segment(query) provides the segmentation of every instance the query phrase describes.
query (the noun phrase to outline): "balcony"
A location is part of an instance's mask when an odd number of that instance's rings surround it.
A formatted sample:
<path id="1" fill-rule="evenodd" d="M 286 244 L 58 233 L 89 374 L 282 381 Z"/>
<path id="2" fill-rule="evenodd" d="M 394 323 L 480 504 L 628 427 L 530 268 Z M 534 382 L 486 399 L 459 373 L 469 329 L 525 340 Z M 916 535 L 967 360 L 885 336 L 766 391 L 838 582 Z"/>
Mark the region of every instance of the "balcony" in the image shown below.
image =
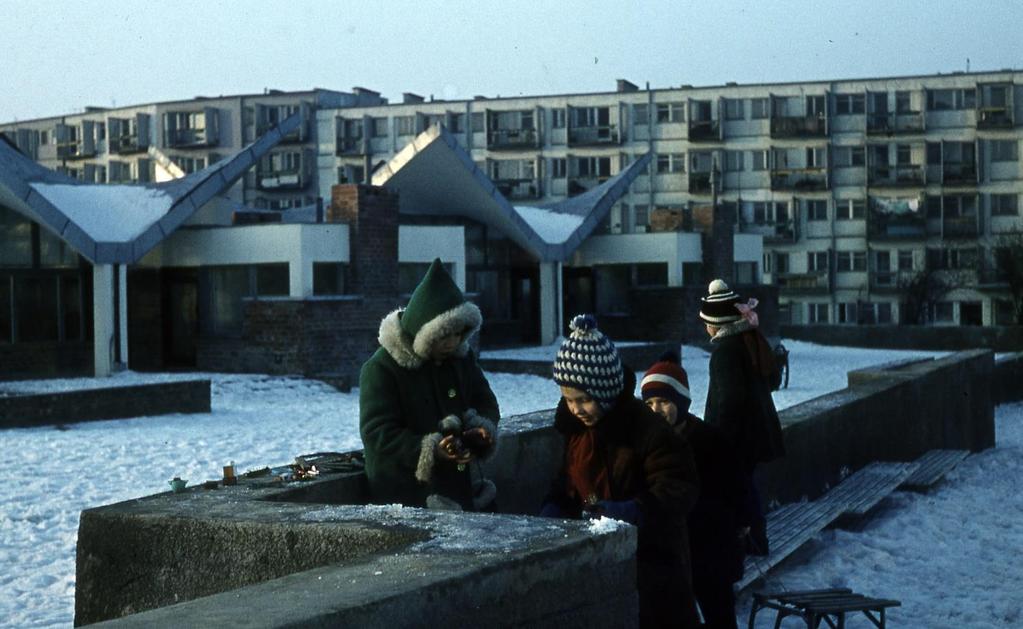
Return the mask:
<path id="1" fill-rule="evenodd" d="M 976 185 L 977 181 L 977 172 L 976 163 L 972 162 L 966 163 L 945 162 L 942 168 L 942 183 L 949 185 Z"/>
<path id="2" fill-rule="evenodd" d="M 770 244 L 789 244 L 797 242 L 799 238 L 799 232 L 797 224 L 790 220 L 779 222 L 742 222 L 740 225 L 740 232 L 747 234 L 758 234 L 762 236 L 765 243 Z"/>
<path id="3" fill-rule="evenodd" d="M 487 139 L 487 148 L 492 150 L 523 149 L 537 148 L 539 144 L 538 140 L 539 136 L 536 130 L 531 128 L 515 128 L 513 129 L 492 129 L 488 132 Z"/>
<path id="4" fill-rule="evenodd" d="M 978 109 L 977 116 L 977 127 L 980 129 L 1011 129 L 1014 125 L 1013 113 L 1011 109 L 1003 106 L 1004 107 L 983 107 Z"/>
<path id="5" fill-rule="evenodd" d="M 709 172 L 691 172 L 688 176 L 688 191 L 693 194 L 711 194 L 712 190 L 712 174 Z"/>
<path id="6" fill-rule="evenodd" d="M 906 284 L 912 280 L 917 275 L 918 271 L 907 270 L 889 271 L 872 271 L 869 276 L 870 290 L 879 293 L 898 293 L 903 291 Z"/>
<path id="7" fill-rule="evenodd" d="M 183 129 L 168 129 L 165 131 L 166 143 L 167 147 L 180 148 L 196 148 L 207 147 L 216 145 L 216 138 L 207 133 L 207 129 L 199 129 L 185 128 Z"/>
<path id="8" fill-rule="evenodd" d="M 75 141 L 61 142 L 58 143 L 56 149 L 58 159 L 66 159 L 70 160 L 90 158 L 96 156 L 95 144 L 87 145 L 84 141 L 74 140 Z"/>
<path id="9" fill-rule="evenodd" d="M 867 225 L 868 229 L 868 238 L 876 240 L 888 240 L 892 241 L 925 239 L 927 235 L 927 221 L 919 212 L 898 214 L 894 213 L 885 213 L 875 210 L 871 210 L 868 215 Z"/>
<path id="10" fill-rule="evenodd" d="M 1009 273 L 1006 271 L 990 264 L 984 264 L 977 272 L 977 284 L 982 287 L 995 288 L 1003 288 L 1007 286 L 1009 282 Z"/>
<path id="11" fill-rule="evenodd" d="M 502 194 L 506 199 L 513 200 L 537 199 L 542 196 L 542 188 L 539 180 L 535 179 L 495 179 L 493 182 L 495 186 Z"/>
<path id="12" fill-rule="evenodd" d="M 782 292 L 789 295 L 798 294 L 821 294 L 830 292 L 830 283 L 827 271 L 812 271 L 804 273 L 781 273 L 777 274 L 776 283 Z"/>
<path id="13" fill-rule="evenodd" d="M 819 191 L 828 189 L 828 176 L 826 170 L 822 168 L 806 168 L 802 169 L 780 169 L 771 171 L 771 190 Z"/>
<path id="14" fill-rule="evenodd" d="M 940 228 L 940 235 L 944 238 L 963 238 L 974 239 L 978 237 L 980 233 L 978 221 L 976 216 L 958 216 L 952 217 L 946 216 L 939 222 L 935 220 L 936 226 Z"/>
<path id="15" fill-rule="evenodd" d="M 904 112 L 900 113 L 892 113 L 870 114 L 867 119 L 867 135 L 882 135 L 891 136 L 896 135 L 919 134 L 924 132 L 924 117 L 922 112 Z"/>
<path id="16" fill-rule="evenodd" d="M 718 121 L 714 120 L 690 120 L 688 130 L 688 140 L 691 142 L 717 142 L 721 140 L 720 127 Z"/>
<path id="17" fill-rule="evenodd" d="M 568 146 L 588 146 L 611 145 L 620 144 L 621 140 L 617 125 L 612 125 L 571 127 L 568 131 Z"/>
<path id="18" fill-rule="evenodd" d="M 582 194 L 608 180 L 611 176 L 578 176 L 568 178 L 567 183 L 567 188 L 568 196 L 575 196 Z"/>
<path id="19" fill-rule="evenodd" d="M 892 166 L 886 164 L 871 167 L 868 171 L 868 185 L 876 187 L 922 187 L 925 183 L 925 174 L 922 166 L 913 164 Z"/>
<path id="20" fill-rule="evenodd" d="M 353 155 L 365 155 L 367 152 L 367 144 L 363 138 L 343 137 L 336 138 L 336 156 Z"/>
<path id="21" fill-rule="evenodd" d="M 279 144 L 302 142 L 306 141 L 309 135 L 308 133 L 309 121 L 304 115 L 302 120 L 297 128 L 281 138 Z M 255 133 L 257 137 L 263 136 L 282 122 L 287 116 L 279 120 L 274 120 L 267 118 L 261 119 L 256 122 Z"/>
<path id="22" fill-rule="evenodd" d="M 803 138 L 826 137 L 827 133 L 826 118 L 817 116 L 797 116 L 793 117 L 776 117 L 771 119 L 770 137 L 775 138 Z"/>
<path id="23" fill-rule="evenodd" d="M 257 173 L 257 187 L 261 190 L 290 190 L 303 189 L 308 185 L 308 181 L 302 172 L 294 171 L 273 171 L 265 172 L 261 171 Z"/>
<path id="24" fill-rule="evenodd" d="M 148 142 L 140 142 L 138 134 L 126 134 L 118 136 L 110 136 L 109 141 L 110 151 L 119 154 L 127 154 L 148 151 Z"/>

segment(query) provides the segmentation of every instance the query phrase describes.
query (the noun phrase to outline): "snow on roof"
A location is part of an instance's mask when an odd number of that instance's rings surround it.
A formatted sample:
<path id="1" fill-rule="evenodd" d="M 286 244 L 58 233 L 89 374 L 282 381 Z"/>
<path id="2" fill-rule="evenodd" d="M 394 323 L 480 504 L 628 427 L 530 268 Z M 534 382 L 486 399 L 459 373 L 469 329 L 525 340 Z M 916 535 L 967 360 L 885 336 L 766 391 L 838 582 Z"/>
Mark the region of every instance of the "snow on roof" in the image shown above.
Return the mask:
<path id="1" fill-rule="evenodd" d="M 568 240 L 581 225 L 586 217 L 577 215 L 561 213 L 546 209 L 528 206 L 513 206 L 515 211 L 536 233 L 541 239 L 550 244 L 561 244 Z"/>
<path id="2" fill-rule="evenodd" d="M 68 218 L 97 242 L 130 242 L 139 236 L 151 225 L 167 214 L 174 202 L 174 198 L 163 190 L 135 185 L 106 185 L 100 186 L 60 184 L 34 182 L 29 184 L 32 188 L 56 207 L 60 208 Z"/>

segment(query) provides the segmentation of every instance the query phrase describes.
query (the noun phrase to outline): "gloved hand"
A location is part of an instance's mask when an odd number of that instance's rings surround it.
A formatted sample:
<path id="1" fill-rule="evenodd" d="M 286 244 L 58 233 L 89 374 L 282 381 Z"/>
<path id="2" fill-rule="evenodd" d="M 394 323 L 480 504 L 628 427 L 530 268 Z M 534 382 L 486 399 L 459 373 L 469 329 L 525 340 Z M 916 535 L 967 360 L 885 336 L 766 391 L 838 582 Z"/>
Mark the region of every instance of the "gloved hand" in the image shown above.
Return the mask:
<path id="1" fill-rule="evenodd" d="M 542 507 L 539 514 L 540 517 L 557 518 L 563 518 L 564 516 L 560 507 L 556 503 L 550 502 L 546 502 Z"/>
<path id="2" fill-rule="evenodd" d="M 643 514 L 639 504 L 634 500 L 618 501 L 605 500 L 597 502 L 594 506 L 593 512 L 597 515 L 602 515 L 614 519 L 626 522 L 638 526 L 642 526 L 643 522 Z"/>

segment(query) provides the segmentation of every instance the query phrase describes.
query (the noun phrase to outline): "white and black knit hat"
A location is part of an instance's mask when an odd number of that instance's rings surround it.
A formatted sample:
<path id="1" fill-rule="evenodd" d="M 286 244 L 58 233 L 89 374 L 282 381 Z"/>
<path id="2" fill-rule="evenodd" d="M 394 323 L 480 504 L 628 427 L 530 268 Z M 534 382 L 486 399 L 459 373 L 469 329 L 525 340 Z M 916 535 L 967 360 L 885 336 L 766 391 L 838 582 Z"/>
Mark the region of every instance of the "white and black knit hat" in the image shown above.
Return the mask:
<path id="1" fill-rule="evenodd" d="M 718 326 L 739 321 L 743 316 L 736 306 L 742 300 L 722 279 L 715 279 L 709 284 L 707 296 L 701 298 L 700 318 L 707 323 Z"/>
<path id="2" fill-rule="evenodd" d="M 624 388 L 624 371 L 619 354 L 613 343 L 597 329 L 593 315 L 583 314 L 574 317 L 570 324 L 571 333 L 558 350 L 553 369 L 553 378 L 558 385 L 578 389 L 586 392 L 604 408 L 609 408 Z"/>

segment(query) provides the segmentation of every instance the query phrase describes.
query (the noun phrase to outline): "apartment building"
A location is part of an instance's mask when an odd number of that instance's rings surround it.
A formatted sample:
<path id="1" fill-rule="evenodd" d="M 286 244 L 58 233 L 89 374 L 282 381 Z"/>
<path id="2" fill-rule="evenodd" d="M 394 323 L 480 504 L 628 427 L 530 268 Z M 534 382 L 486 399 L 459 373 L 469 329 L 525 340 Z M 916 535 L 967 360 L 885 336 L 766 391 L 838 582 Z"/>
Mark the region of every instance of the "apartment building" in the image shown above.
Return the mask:
<path id="1" fill-rule="evenodd" d="M 350 92 L 317 89 L 290 92 L 268 89 L 261 94 L 204 97 L 115 108 L 88 107 L 81 113 L 0 124 L 0 129 L 22 152 L 49 168 L 88 183 L 148 183 L 163 180 L 160 161 L 170 161 L 178 176 L 196 172 L 238 151 L 296 112 L 301 114 L 302 123 L 226 194 L 230 199 L 251 207 L 282 210 L 315 204 L 317 192 L 315 161 L 316 143 L 315 111 L 387 102 L 374 92 L 357 88 Z"/>
<path id="2" fill-rule="evenodd" d="M 734 208 L 737 234 L 763 237 L 763 257 L 748 261 L 737 251 L 734 279 L 740 283 L 765 282 L 779 287 L 783 318 L 795 324 L 926 322 L 937 324 L 989 325 L 1013 323 L 1016 311 L 1005 273 L 997 264 L 999 248 L 1023 246 L 1020 207 L 1023 179 L 1019 155 L 1023 109 L 1023 71 L 1003 71 L 819 82 L 644 89 L 620 79 L 615 92 L 441 101 L 405 93 L 401 103 L 318 110 L 317 194 L 326 198 L 333 183 L 362 181 L 429 126 L 442 123 L 507 199 L 542 205 L 586 192 L 650 151 L 655 157 L 612 210 L 599 235 L 588 240 L 564 267 L 566 291 L 585 294 L 596 311 L 614 312 L 629 286 L 689 285 L 704 281 L 700 252 L 651 261 L 657 232 L 704 232 L 716 207 Z M 485 227 L 466 225 L 469 290 L 494 282 Z M 923 277 L 936 286 L 922 305 L 911 287 Z M 502 297 L 511 308 L 516 296 L 507 290 Z M 500 255 L 514 259 L 514 246 Z"/>

